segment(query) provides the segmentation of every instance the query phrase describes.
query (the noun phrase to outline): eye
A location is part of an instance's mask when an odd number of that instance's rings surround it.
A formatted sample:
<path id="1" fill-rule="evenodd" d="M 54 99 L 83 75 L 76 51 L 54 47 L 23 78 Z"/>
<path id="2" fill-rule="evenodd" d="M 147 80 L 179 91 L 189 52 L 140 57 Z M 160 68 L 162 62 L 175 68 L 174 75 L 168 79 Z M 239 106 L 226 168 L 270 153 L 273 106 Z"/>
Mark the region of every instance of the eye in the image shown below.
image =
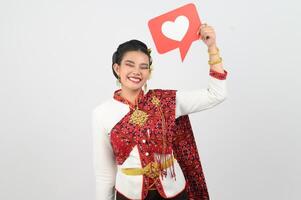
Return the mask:
<path id="1" fill-rule="evenodd" d="M 140 68 L 144 70 L 149 69 L 149 67 L 144 65 L 140 67 Z"/>
<path id="2" fill-rule="evenodd" d="M 149 66 L 147 65 L 140 65 L 140 68 L 143 69 L 149 69 Z"/>
<path id="3" fill-rule="evenodd" d="M 133 67 L 134 67 L 134 65 L 127 63 L 126 66 Z"/>

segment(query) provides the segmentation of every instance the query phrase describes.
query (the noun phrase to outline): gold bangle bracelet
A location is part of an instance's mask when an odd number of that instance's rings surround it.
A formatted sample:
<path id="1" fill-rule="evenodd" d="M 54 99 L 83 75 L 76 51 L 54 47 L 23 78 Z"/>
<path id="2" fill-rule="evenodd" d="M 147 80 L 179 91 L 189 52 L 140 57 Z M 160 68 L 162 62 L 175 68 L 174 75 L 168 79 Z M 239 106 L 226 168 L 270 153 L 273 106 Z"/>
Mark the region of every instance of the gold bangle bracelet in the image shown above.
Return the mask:
<path id="1" fill-rule="evenodd" d="M 217 53 L 209 53 L 209 56 L 219 55 L 219 52 L 215 52 Z"/>
<path id="2" fill-rule="evenodd" d="M 218 64 L 222 62 L 222 58 L 220 56 L 219 59 L 214 61 L 209 60 L 208 63 L 210 65 Z"/>
<path id="3" fill-rule="evenodd" d="M 219 53 L 219 49 L 220 48 L 216 47 L 217 51 L 215 52 L 211 52 L 208 50 L 209 55 L 215 55 Z"/>

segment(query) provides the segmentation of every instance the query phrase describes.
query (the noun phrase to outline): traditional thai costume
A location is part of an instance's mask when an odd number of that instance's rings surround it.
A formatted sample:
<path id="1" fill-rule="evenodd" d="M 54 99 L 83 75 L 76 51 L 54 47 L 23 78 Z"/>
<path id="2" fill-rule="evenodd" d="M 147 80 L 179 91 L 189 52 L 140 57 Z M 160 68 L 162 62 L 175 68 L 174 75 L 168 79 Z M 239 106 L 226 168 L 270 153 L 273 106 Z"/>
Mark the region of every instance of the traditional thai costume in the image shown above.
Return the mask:
<path id="1" fill-rule="evenodd" d="M 115 91 L 112 99 L 110 99 L 97 106 L 93 111 L 93 124 L 94 158 L 96 181 L 96 200 L 114 200 L 117 192 L 121 194 L 128 199 L 141 200 L 145 199 L 150 189 L 156 189 L 163 198 L 172 198 L 186 190 L 190 200 L 208 200 L 209 196 L 198 152 L 188 114 L 198 112 L 212 107 L 222 102 L 226 97 L 226 80 L 227 72 L 225 69 L 223 74 L 210 69 L 209 83 L 207 88 L 191 91 L 182 91 L 162 89 L 153 89 L 145 91 L 141 90 L 139 94 L 135 105 L 131 103 L 119 95 L 120 90 Z"/>

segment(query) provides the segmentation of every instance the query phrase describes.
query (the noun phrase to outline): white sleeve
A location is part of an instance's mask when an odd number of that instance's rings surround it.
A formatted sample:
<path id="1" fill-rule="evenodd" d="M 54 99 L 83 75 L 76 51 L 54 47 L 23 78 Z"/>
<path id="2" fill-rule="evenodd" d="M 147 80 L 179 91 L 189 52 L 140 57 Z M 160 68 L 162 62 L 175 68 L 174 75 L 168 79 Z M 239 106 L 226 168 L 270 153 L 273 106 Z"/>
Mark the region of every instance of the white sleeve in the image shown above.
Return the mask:
<path id="1" fill-rule="evenodd" d="M 93 142 L 94 166 L 96 182 L 96 200 L 115 200 L 115 193 L 114 189 L 116 173 L 116 165 L 114 156 L 111 145 L 109 141 L 109 137 L 104 128 L 100 120 L 100 113 L 94 110 L 92 113 L 92 124 Z"/>
<path id="2" fill-rule="evenodd" d="M 220 103 L 225 100 L 227 94 L 226 87 L 226 79 L 222 80 L 209 76 L 209 83 L 207 88 L 200 89 L 191 91 L 177 91 L 176 94 L 176 118 L 185 115 L 207 109 L 212 107 Z"/>

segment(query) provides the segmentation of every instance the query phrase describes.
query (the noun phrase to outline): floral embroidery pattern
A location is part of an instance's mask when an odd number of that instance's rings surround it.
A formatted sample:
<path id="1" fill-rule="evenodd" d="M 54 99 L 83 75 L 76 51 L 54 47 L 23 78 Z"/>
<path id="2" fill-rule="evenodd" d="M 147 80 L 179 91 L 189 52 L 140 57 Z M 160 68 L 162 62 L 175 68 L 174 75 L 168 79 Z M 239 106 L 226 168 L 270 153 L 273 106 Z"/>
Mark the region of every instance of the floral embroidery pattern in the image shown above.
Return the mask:
<path id="1" fill-rule="evenodd" d="M 138 150 L 142 167 L 146 166 L 151 162 L 155 162 L 155 155 L 164 153 L 167 154 L 172 154 L 172 138 L 175 126 L 175 90 L 165 90 L 157 89 L 149 91 L 145 96 L 142 92 L 138 98 L 138 109 L 148 114 L 147 120 L 140 126 L 133 123 L 129 123 L 131 117 L 135 111 L 135 107 L 131 104 L 130 111 L 112 128 L 110 138 L 112 147 L 117 164 L 120 165 L 127 159 L 133 148 L 137 145 Z M 148 188 L 153 181 L 161 195 L 165 196 L 161 182 L 153 180 L 147 176 L 143 176 L 143 189 L 142 194 L 144 199 L 147 196 Z M 162 109 L 166 124 L 166 145 L 164 149 L 163 142 L 162 117 L 159 109 Z M 117 95 L 117 91 L 116 90 L 113 98 L 121 102 L 127 103 L 122 97 Z M 160 108 L 156 106 L 160 104 Z"/>
<path id="2" fill-rule="evenodd" d="M 176 129 L 175 134 L 173 140 L 173 148 L 175 152 L 175 156 L 177 159 L 187 181 L 187 192 L 190 200 L 209 200 L 209 196 L 205 179 L 200 160 L 200 158 L 197 147 L 192 130 L 192 129 L 188 115 L 180 117 L 176 119 Z"/>

